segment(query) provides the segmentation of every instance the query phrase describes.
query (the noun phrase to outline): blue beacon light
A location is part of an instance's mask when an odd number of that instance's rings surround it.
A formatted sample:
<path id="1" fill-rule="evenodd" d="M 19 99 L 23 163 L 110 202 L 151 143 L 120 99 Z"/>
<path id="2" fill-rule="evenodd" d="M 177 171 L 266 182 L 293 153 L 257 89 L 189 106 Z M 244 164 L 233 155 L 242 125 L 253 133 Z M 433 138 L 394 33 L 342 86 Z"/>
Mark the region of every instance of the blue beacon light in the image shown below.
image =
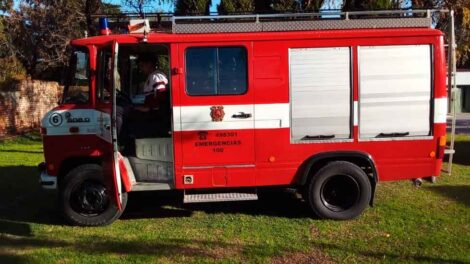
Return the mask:
<path id="1" fill-rule="evenodd" d="M 108 26 L 108 18 L 104 17 L 100 17 L 99 20 L 100 30 L 100 34 L 103 35 L 109 35 L 111 32 Z"/>

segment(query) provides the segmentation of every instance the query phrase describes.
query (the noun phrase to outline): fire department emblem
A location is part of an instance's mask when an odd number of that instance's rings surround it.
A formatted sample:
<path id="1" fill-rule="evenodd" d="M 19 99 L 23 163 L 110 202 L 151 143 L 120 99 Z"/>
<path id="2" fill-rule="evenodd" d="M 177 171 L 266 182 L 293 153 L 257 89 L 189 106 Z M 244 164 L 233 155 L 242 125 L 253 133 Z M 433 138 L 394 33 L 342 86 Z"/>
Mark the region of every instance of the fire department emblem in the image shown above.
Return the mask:
<path id="1" fill-rule="evenodd" d="M 209 109 L 211 109 L 211 111 L 210 115 L 212 119 L 213 122 L 221 122 L 223 119 L 225 115 L 224 108 L 223 106 L 213 106 Z"/>

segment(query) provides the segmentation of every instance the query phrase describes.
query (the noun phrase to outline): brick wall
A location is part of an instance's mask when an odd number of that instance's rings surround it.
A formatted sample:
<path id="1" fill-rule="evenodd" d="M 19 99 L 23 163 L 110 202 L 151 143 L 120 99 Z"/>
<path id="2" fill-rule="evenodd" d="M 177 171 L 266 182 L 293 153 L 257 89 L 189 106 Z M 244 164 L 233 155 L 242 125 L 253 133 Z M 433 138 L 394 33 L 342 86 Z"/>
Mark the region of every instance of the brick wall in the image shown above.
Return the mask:
<path id="1" fill-rule="evenodd" d="M 42 117 L 51 109 L 56 106 L 62 92 L 62 88 L 57 82 L 49 82 L 34 80 L 24 80 L 17 84 L 16 84 L 7 91 L 0 91 L 0 136 L 10 134 L 21 133 L 39 127 Z"/>

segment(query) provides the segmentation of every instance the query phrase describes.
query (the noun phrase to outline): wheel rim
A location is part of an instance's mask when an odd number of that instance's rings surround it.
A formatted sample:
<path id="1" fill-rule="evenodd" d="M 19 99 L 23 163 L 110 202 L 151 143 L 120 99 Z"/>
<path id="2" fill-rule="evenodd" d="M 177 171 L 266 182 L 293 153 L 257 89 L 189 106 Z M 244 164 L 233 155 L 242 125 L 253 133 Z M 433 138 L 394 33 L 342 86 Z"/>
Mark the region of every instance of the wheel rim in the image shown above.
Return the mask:
<path id="1" fill-rule="evenodd" d="M 345 211 L 349 209 L 355 205 L 359 199 L 360 195 L 360 188 L 358 182 L 354 178 L 349 175 L 335 175 L 328 178 L 323 184 L 320 192 L 321 196 L 321 200 L 324 206 L 330 210 L 336 212 Z"/>
<path id="2" fill-rule="evenodd" d="M 109 198 L 106 187 L 102 183 L 95 181 L 85 181 L 73 189 L 71 193 L 70 199 L 70 203 L 73 210 L 78 213 L 85 216 L 94 216 L 98 215 L 102 213 L 108 208 L 109 204 Z"/>

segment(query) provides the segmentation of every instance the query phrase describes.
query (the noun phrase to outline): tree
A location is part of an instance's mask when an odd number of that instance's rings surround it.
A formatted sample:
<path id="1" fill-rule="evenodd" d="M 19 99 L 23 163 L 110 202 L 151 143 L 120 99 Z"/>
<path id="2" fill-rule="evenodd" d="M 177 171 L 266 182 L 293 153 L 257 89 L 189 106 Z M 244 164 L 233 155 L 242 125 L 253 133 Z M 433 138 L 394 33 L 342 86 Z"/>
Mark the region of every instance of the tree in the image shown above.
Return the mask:
<path id="1" fill-rule="evenodd" d="M 87 29 L 90 35 L 96 35 L 97 31 L 96 27 L 93 23 L 93 20 L 92 15 L 100 12 L 100 11 L 102 4 L 100 0 L 85 0 L 84 7 L 84 12 L 86 21 Z"/>
<path id="2" fill-rule="evenodd" d="M 406 7 L 410 7 L 413 9 L 453 9 L 455 12 L 455 26 L 457 49 L 457 67 L 470 67 L 470 1 L 466 0 L 376 0 L 344 0 L 342 7 L 343 11 L 371 10 L 384 9 L 396 9 Z M 449 19 L 449 16 L 440 14 L 433 17 L 437 28 L 445 32 L 448 31 L 447 27 Z"/>
<path id="3" fill-rule="evenodd" d="M 443 8 L 447 9 L 451 9 L 455 11 L 455 32 L 457 47 L 456 53 L 457 57 L 457 67 L 464 68 L 470 68 L 470 1 L 454 0 L 411 0 L 411 7 L 414 9 L 426 9 L 435 8 L 439 9 Z M 436 21 L 436 27 L 445 32 L 448 31 L 449 16 L 443 15 L 439 15 L 433 19 Z"/>
<path id="4" fill-rule="evenodd" d="M 350 11 L 371 10 L 380 10 L 393 9 L 397 9 L 401 8 L 404 0 L 345 0 L 343 1 L 343 5 L 342 7 L 343 11 Z"/>
<path id="5" fill-rule="evenodd" d="M 253 13 L 255 10 L 255 1 L 253 0 L 221 0 L 219 5 L 217 7 L 218 12 L 220 15 L 229 14 L 234 14 L 234 13 L 238 14 Z"/>
<path id="6" fill-rule="evenodd" d="M 272 7 L 271 6 L 271 1 L 259 0 L 254 0 L 255 4 L 255 12 L 258 13 L 264 13 L 271 12 Z"/>
<path id="7" fill-rule="evenodd" d="M 281 13 L 284 12 L 305 12 L 303 11 L 312 12 L 318 12 L 325 2 L 335 2 L 336 0 L 292 0 L 274 0 L 268 1 L 246 0 L 221 0 L 220 4 L 217 6 L 219 14 L 240 13 L 262 13 L 273 12 L 273 11 Z"/>
<path id="8" fill-rule="evenodd" d="M 295 0 L 272 0 L 271 6 L 272 6 L 273 11 L 281 13 L 286 12 L 295 12 L 295 11 L 300 9 L 301 8 L 297 5 L 300 4 Z"/>
<path id="9" fill-rule="evenodd" d="M 175 14 L 180 15 L 208 15 L 210 14 L 210 10 L 211 0 L 176 0 L 175 7 Z"/>
<path id="10" fill-rule="evenodd" d="M 36 1 L 21 1 L 18 10 L 12 10 L 8 19 L 8 26 L 6 31 L 9 38 L 9 45 L 16 56 L 26 68 L 27 73 L 34 77 L 42 77 L 45 70 L 51 71 L 67 64 L 69 56 L 69 44 L 70 40 L 83 36 L 84 32 L 87 28 L 84 14 L 80 8 L 80 2 L 74 1 L 51 1 L 51 3 Z"/>
<path id="11" fill-rule="evenodd" d="M 10 55 L 7 36 L 5 33 L 6 29 L 6 18 L 0 15 L 0 58 L 3 58 L 9 55 Z"/>
<path id="12" fill-rule="evenodd" d="M 0 0 L 0 11 L 1 11 L 5 12 L 11 9 L 13 5 L 13 0 Z"/>
<path id="13" fill-rule="evenodd" d="M 158 0 L 122 0 L 121 2 L 123 6 L 128 8 L 136 12 L 143 18 L 145 17 L 145 10 L 150 7 L 153 3 L 158 2 L 156 1 Z M 162 1 L 157 1 L 160 3 L 164 2 Z"/>
<path id="14" fill-rule="evenodd" d="M 335 0 L 325 0 L 327 1 L 321 0 L 303 0 L 302 2 L 301 0 L 302 6 L 302 10 L 304 11 L 315 12 L 319 12 L 323 5 L 328 3 L 331 2 L 335 2 Z"/>

